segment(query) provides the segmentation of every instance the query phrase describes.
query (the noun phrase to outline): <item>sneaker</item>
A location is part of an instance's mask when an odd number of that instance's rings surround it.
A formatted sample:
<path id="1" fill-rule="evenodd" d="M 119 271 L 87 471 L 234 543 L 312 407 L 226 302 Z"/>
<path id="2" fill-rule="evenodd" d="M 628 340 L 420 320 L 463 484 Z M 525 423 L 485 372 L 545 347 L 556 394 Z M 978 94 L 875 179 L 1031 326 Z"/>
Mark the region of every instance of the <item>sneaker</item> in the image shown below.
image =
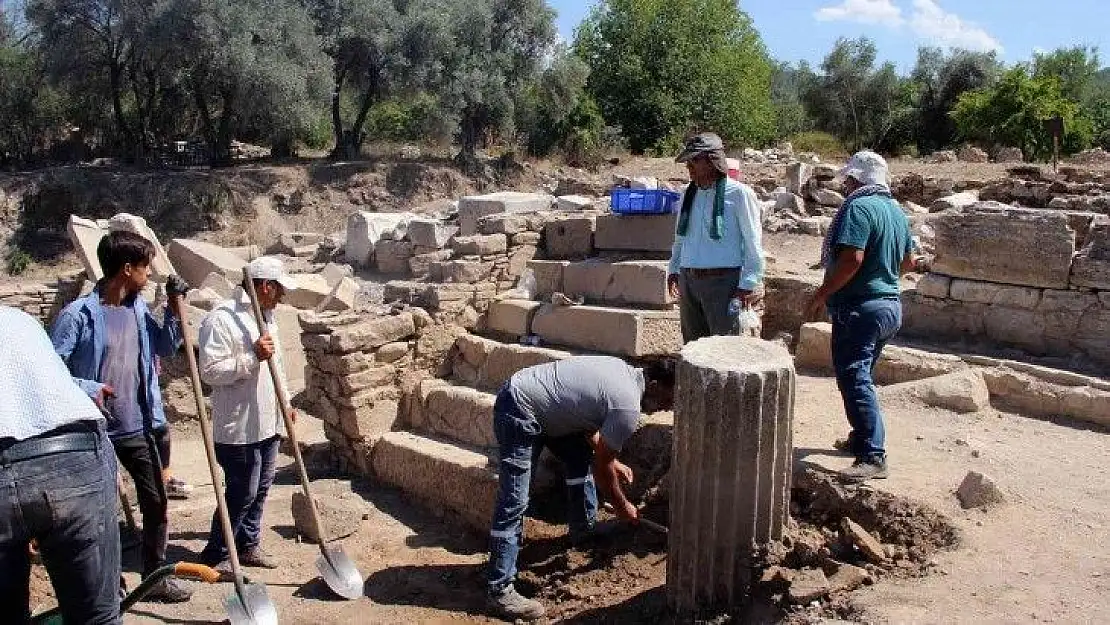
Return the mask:
<path id="1" fill-rule="evenodd" d="M 165 603 L 181 603 L 189 600 L 193 592 L 177 581 L 171 578 L 166 578 L 157 583 L 147 594 L 143 601 Z"/>
<path id="2" fill-rule="evenodd" d="M 165 486 L 168 497 L 172 499 L 188 499 L 191 495 L 193 490 L 192 486 L 183 480 L 175 476 L 172 476 L 165 480 Z"/>
<path id="3" fill-rule="evenodd" d="M 857 459 L 851 467 L 840 472 L 840 476 L 843 481 L 850 483 L 861 483 L 873 479 L 884 479 L 888 477 L 887 462 L 883 459 Z"/>
<path id="4" fill-rule="evenodd" d="M 269 569 L 277 569 L 277 564 L 273 562 L 269 555 L 264 552 L 258 547 L 254 547 L 243 551 L 239 553 L 239 560 L 241 565 L 249 567 Z"/>
<path id="5" fill-rule="evenodd" d="M 543 617 L 545 613 L 543 605 L 538 601 L 524 597 L 517 592 L 514 586 L 510 584 L 501 593 L 487 596 L 490 609 L 497 615 L 508 620 L 535 620 Z"/>

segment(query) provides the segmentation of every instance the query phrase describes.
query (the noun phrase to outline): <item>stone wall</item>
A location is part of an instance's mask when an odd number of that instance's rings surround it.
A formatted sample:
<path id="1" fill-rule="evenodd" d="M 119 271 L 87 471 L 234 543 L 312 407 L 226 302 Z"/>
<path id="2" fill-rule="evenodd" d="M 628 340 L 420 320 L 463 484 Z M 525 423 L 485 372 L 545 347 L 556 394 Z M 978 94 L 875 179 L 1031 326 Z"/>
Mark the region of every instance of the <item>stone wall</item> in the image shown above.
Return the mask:
<path id="1" fill-rule="evenodd" d="M 0 304 L 22 310 L 40 320 L 45 326 L 49 325 L 61 310 L 78 296 L 84 282 L 83 279 L 60 279 L 53 282 L 24 281 L 0 285 Z"/>

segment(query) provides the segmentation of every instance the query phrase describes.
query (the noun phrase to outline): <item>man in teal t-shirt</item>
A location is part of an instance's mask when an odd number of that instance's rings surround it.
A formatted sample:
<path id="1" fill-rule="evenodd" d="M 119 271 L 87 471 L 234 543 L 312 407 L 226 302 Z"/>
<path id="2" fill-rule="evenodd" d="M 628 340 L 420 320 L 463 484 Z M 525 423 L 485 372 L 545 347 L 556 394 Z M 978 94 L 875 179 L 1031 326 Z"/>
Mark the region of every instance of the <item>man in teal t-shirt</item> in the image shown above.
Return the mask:
<path id="1" fill-rule="evenodd" d="M 822 264 L 825 268 L 824 282 L 810 302 L 807 319 L 817 318 L 824 307 L 832 321 L 831 347 L 837 382 L 851 429 L 848 439 L 837 445 L 855 455 L 855 464 L 841 474 L 846 481 L 859 482 L 887 476 L 884 423 L 871 374 L 884 346 L 901 327 L 900 276 L 915 267 L 908 219 L 890 193 L 886 160 L 874 152 L 864 151 L 854 155 L 842 171 L 848 196 L 831 223 L 822 249 Z"/>

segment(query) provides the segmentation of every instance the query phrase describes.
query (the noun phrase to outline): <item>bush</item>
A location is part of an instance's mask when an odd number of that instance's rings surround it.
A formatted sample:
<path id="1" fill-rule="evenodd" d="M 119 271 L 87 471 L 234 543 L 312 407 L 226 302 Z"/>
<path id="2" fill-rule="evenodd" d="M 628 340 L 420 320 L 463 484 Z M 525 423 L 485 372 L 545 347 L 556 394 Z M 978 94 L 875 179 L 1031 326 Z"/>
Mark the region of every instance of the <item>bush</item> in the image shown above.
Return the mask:
<path id="1" fill-rule="evenodd" d="M 13 248 L 6 256 L 8 274 L 14 276 L 21 275 L 29 268 L 33 261 L 32 257 L 28 253 L 23 250 L 18 248 Z"/>
<path id="2" fill-rule="evenodd" d="M 824 156 L 834 157 L 846 156 L 848 153 L 843 144 L 833 135 L 825 132 L 817 131 L 808 131 L 792 135 L 788 139 L 796 152 L 812 152 Z"/>

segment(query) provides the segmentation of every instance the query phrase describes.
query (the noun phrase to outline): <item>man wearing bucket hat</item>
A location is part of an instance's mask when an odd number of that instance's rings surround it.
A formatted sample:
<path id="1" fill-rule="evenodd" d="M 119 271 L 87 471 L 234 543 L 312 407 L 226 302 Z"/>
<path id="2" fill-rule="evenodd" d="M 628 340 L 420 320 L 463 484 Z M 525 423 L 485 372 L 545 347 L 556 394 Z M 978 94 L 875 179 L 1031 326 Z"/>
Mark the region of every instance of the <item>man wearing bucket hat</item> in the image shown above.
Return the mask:
<path id="1" fill-rule="evenodd" d="M 826 311 L 832 322 L 831 347 L 837 382 L 851 430 L 846 441 L 838 441 L 837 446 L 855 456 L 854 466 L 842 472 L 843 479 L 852 483 L 887 477 L 884 423 L 873 380 L 873 369 L 885 345 L 901 327 L 900 274 L 913 270 L 917 261 L 913 254 L 909 223 L 898 203 L 893 199 L 889 185 L 887 164 L 881 156 L 871 151 L 861 151 L 851 157 L 841 173 L 848 196 L 832 220 L 822 248 L 822 264 L 825 269 L 824 281 L 811 300 L 807 312 L 807 319 L 823 318 Z"/>
<path id="2" fill-rule="evenodd" d="M 690 138 L 675 161 L 686 165 L 692 181 L 683 195 L 668 272 L 668 287 L 672 296 L 679 300 L 683 341 L 690 342 L 707 336 L 737 334 L 742 309 L 754 308 L 762 300 L 763 254 L 761 239 L 761 206 L 753 190 L 748 186 L 730 178 L 723 141 L 714 133 L 702 133 Z"/>
<path id="3" fill-rule="evenodd" d="M 263 509 L 275 472 L 275 462 L 281 437 L 285 435 L 284 423 L 265 361 L 274 358 L 283 377 L 284 370 L 273 312 L 286 293 L 297 288 L 296 280 L 286 273 L 280 258 L 260 257 L 248 264 L 248 274 L 253 281 L 260 307 L 267 318 L 266 327 L 259 330 L 248 295 L 242 287 L 236 290 L 234 298 L 223 303 L 204 318 L 199 331 L 200 377 L 212 387 L 212 423 L 216 457 L 224 472 L 227 506 L 240 562 L 247 567 L 275 568 L 274 564 L 260 548 Z M 214 515 L 208 542 L 200 556 L 202 562 L 211 566 L 220 565 L 229 556 L 218 517 Z"/>

